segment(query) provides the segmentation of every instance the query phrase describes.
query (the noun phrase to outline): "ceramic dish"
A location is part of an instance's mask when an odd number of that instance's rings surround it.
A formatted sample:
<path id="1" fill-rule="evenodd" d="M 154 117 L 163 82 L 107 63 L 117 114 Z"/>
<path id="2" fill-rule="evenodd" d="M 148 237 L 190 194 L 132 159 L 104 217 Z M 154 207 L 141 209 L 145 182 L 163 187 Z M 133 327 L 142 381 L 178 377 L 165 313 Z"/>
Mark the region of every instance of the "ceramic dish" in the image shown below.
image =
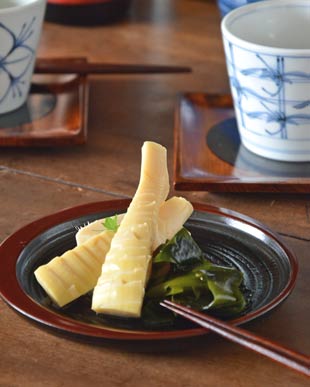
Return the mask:
<path id="1" fill-rule="evenodd" d="M 194 326 L 180 320 L 174 327 L 155 330 L 145 326 L 139 321 L 133 322 L 129 319 L 114 319 L 97 316 L 89 309 L 89 296 L 82 297 L 67 308 L 60 309 L 53 306 L 35 279 L 34 272 L 37 267 L 75 245 L 76 228 L 90 221 L 124 211 L 128 206 L 129 200 L 116 200 L 83 205 L 62 211 L 40 219 L 24 227 L 5 240 L 0 247 L 0 295 L 12 307 L 22 314 L 46 327 L 53 328 L 65 334 L 70 334 L 87 339 L 154 340 L 181 338 L 205 334 L 206 330 Z M 244 290 L 248 303 L 246 310 L 233 321 L 237 324 L 245 323 L 270 311 L 285 299 L 291 292 L 296 282 L 297 264 L 295 257 L 276 234 L 254 220 L 232 211 L 200 204 L 194 204 L 195 211 L 185 226 L 191 231 L 194 238 L 210 259 L 217 263 L 236 267 L 244 273 Z"/>

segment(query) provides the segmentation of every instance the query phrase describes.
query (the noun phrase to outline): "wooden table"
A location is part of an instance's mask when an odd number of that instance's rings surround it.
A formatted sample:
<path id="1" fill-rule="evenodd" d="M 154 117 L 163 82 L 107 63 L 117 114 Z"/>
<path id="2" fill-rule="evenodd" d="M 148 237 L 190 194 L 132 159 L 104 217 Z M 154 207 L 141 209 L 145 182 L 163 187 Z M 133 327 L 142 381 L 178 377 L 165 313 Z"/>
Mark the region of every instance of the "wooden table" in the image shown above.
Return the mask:
<path id="1" fill-rule="evenodd" d="M 140 148 L 144 140 L 155 140 L 168 148 L 170 173 L 172 177 L 174 109 L 177 95 L 183 91 L 229 92 L 220 32 L 220 18 L 214 1 L 182 0 L 135 0 L 132 5 L 129 17 L 118 24 L 84 29 L 45 23 L 39 53 L 41 57 L 64 56 L 87 56 L 89 60 L 124 63 L 149 63 L 190 65 L 194 70 L 192 74 L 159 75 L 97 76 L 90 79 L 89 131 L 87 145 L 62 148 L 0 149 L 1 200 L 0 241 L 26 223 L 63 208 L 93 201 L 133 196 L 139 178 Z M 305 377 L 211 334 L 188 342 L 176 341 L 164 346 L 153 344 L 142 346 L 131 345 L 122 347 L 113 343 L 94 345 L 55 335 L 20 316 L 0 300 L 0 386 L 7 386 L 175 386 L 296 386 L 306 386 L 310 382 Z M 189 192 L 182 195 L 196 202 L 203 202 L 235 210 L 257 219 L 281 234 L 284 240 L 297 256 L 300 264 L 300 271 L 296 288 L 287 301 L 267 317 L 248 324 L 248 329 L 310 355 L 310 287 L 309 283 L 310 269 L 309 251 L 310 247 L 310 195 L 250 194 L 217 194 Z"/>

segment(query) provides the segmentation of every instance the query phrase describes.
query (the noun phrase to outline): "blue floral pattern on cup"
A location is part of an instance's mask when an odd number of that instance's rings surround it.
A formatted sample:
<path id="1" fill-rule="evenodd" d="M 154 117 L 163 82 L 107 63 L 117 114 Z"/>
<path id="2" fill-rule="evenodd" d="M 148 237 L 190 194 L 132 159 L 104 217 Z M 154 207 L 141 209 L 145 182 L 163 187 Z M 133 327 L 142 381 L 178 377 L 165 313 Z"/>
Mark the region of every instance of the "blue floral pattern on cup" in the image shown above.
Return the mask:
<path id="1" fill-rule="evenodd" d="M 34 16 L 30 21 L 23 24 L 18 34 L 16 34 L 2 22 L 0 22 L 0 36 L 2 42 L 8 42 L 5 46 L 1 43 L 0 52 L 0 78 L 5 87 L 2 87 L 0 91 L 0 104 L 4 102 L 6 98 L 10 95 L 14 98 L 21 98 L 28 93 L 26 82 L 24 81 L 24 77 L 33 63 L 35 52 L 27 43 L 33 33 L 33 26 L 36 19 Z"/>
<path id="2" fill-rule="evenodd" d="M 310 140 L 310 130 L 308 139 L 299 135 L 298 129 L 310 125 L 310 97 L 309 92 L 310 74 L 300 70 L 298 64 L 302 68 L 310 68 L 310 56 L 281 56 L 258 53 L 236 46 L 224 39 L 231 88 L 235 101 L 236 113 L 242 128 L 262 137 L 276 138 L 284 140 Z M 301 93 L 297 96 L 291 93 L 291 86 L 298 82 Z M 264 131 L 256 130 L 255 120 L 264 121 Z M 239 63 L 255 63 L 254 67 L 245 67 Z M 235 60 L 236 51 L 238 51 L 238 65 Z M 240 55 L 244 60 L 240 62 Z"/>

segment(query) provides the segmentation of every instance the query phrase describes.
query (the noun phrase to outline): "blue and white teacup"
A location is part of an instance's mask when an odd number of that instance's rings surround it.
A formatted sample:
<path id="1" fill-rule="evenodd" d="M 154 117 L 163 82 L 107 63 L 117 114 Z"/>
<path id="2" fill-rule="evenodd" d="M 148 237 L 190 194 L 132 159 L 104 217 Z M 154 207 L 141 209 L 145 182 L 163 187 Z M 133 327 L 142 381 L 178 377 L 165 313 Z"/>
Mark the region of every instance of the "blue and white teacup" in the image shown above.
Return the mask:
<path id="1" fill-rule="evenodd" d="M 222 30 L 227 66 L 234 103 L 235 112 L 242 143 L 247 149 L 258 155 L 272 159 L 286 161 L 310 161 L 310 0 L 272 0 L 259 2 L 241 7 L 229 13 L 222 21 Z"/>
<path id="2" fill-rule="evenodd" d="M 35 61 L 37 48 L 41 32 L 42 24 L 44 17 L 46 4 L 46 0 L 0 0 L 0 115 L 17 109 L 25 103 L 29 92 Z"/>

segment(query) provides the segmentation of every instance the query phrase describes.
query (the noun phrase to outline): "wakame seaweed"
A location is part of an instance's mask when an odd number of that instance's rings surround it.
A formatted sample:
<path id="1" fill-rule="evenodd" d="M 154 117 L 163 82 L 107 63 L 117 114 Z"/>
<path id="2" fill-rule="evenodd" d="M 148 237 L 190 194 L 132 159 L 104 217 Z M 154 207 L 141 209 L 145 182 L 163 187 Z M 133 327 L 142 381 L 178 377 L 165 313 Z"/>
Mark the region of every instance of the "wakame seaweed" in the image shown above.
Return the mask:
<path id="1" fill-rule="evenodd" d="M 205 258 L 203 252 L 194 240 L 188 230 L 182 228 L 174 237 L 159 248 L 153 257 L 152 272 L 146 294 L 142 314 L 142 318 L 146 324 L 155 326 L 174 325 L 175 316 L 173 313 L 163 309 L 158 303 L 164 299 L 169 299 L 197 310 L 206 312 L 225 318 L 230 318 L 241 313 L 247 304 L 240 289 L 243 279 L 242 273 L 234 268 L 216 265 Z"/>

